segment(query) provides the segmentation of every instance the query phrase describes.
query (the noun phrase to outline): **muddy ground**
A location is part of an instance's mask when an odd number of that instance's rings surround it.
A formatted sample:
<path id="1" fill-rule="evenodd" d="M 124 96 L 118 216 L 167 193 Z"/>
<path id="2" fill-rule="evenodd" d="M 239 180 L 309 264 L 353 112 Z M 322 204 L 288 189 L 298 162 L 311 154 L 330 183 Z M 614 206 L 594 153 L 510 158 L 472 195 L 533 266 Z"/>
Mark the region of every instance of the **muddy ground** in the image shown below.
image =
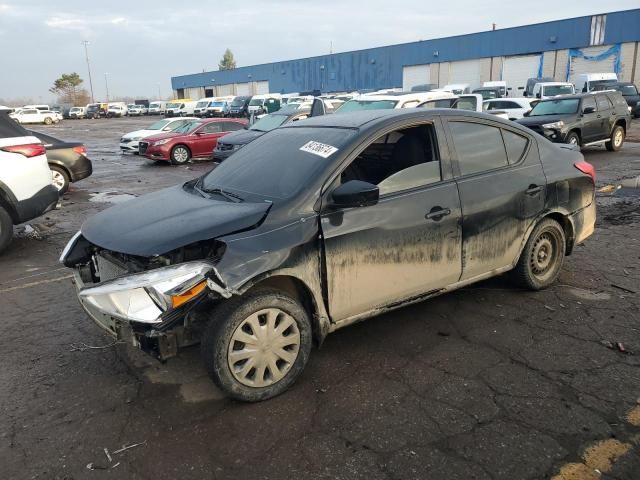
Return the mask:
<path id="1" fill-rule="evenodd" d="M 150 122 L 146 119 L 68 121 L 45 130 L 52 135 L 85 142 L 94 161 L 95 175 L 73 186 L 58 209 L 31 223 L 0 259 L 1 322 L 3 330 L 0 355 L 0 477 L 14 479 L 321 479 L 493 479 L 591 479 L 640 479 L 640 298 L 640 198 L 637 191 L 624 189 L 598 196 L 599 215 L 596 233 L 570 256 L 555 287 L 536 293 L 514 289 L 506 276 L 367 321 L 332 334 L 320 350 L 314 350 L 305 373 L 290 391 L 271 401 L 250 405 L 227 400 L 212 386 L 200 364 L 197 347 L 162 365 L 112 342 L 86 318 L 76 300 L 68 271 L 56 262 L 62 248 L 86 217 L 118 201 L 198 176 L 213 167 L 205 162 L 177 168 L 118 154 L 118 136 Z M 628 144 L 616 155 L 596 147 L 583 152 L 597 170 L 599 187 L 640 175 L 640 144 Z"/>

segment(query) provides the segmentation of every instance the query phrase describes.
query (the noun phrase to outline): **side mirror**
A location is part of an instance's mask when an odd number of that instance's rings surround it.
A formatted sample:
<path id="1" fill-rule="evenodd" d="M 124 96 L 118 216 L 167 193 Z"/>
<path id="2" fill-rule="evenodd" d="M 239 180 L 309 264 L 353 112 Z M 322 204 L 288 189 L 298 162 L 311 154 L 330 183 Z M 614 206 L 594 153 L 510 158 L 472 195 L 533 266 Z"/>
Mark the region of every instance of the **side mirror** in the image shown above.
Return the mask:
<path id="1" fill-rule="evenodd" d="M 541 97 L 541 93 L 539 92 L 537 93 L 536 94 L 536 98 L 540 99 Z"/>
<path id="2" fill-rule="evenodd" d="M 341 185 L 334 190 L 331 195 L 331 207 L 336 208 L 343 208 L 362 207 L 374 205 L 378 202 L 379 196 L 379 187 L 370 183 L 358 180 L 351 180 Z"/>
<path id="3" fill-rule="evenodd" d="M 319 116 L 326 115 L 326 108 L 325 104 L 323 100 L 316 97 L 313 101 L 309 117 L 314 117 Z"/>
<path id="4" fill-rule="evenodd" d="M 595 107 L 589 106 L 590 107 L 585 107 L 582 112 L 584 114 L 590 114 L 595 112 L 596 111 Z"/>
<path id="5" fill-rule="evenodd" d="M 527 111 L 523 113 L 524 118 L 525 117 L 528 117 L 530 115 L 530 111 Z"/>

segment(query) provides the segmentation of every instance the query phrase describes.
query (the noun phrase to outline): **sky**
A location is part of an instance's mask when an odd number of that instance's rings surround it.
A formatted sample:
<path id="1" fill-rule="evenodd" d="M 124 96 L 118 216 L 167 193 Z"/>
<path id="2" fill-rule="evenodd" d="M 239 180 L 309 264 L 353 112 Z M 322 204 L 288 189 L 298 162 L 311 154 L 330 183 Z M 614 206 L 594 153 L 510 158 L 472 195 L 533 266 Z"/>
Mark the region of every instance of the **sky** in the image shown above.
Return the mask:
<path id="1" fill-rule="evenodd" d="M 3 66 L 0 72 L 0 99 L 28 98 L 41 102 L 52 102 L 54 96 L 47 91 L 62 73 L 78 72 L 89 86 L 83 41 L 87 39 L 95 97 L 104 97 L 107 81 L 110 97 L 125 96 L 144 98 L 168 97 L 171 93 L 170 76 L 215 70 L 226 48 L 230 48 L 240 66 L 326 54 L 332 44 L 333 52 L 338 52 L 489 30 L 494 22 L 501 28 L 639 7 L 638 0 L 582 0 L 578 2 L 548 2 L 539 5 L 501 0 L 448 0 L 444 2 L 429 2 L 422 0 L 322 0 L 184 0 L 180 1 L 144 0 L 0 0 L 0 58 Z"/>

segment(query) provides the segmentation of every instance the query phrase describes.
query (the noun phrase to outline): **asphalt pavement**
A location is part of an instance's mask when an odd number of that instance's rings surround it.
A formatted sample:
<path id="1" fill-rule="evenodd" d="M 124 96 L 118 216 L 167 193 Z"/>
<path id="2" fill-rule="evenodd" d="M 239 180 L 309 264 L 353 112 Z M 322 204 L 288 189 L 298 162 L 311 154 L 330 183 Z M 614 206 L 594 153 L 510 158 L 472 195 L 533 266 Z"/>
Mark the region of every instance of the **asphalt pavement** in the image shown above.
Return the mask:
<path id="1" fill-rule="evenodd" d="M 42 130 L 61 139 L 85 141 L 94 164 L 94 176 L 73 185 L 57 210 L 16 229 L 17 238 L 0 259 L 1 324 L 3 328 L 0 355 L 0 477 L 11 479 L 423 479 L 445 480 L 593 479 L 638 480 L 640 469 L 640 190 L 614 188 L 621 180 L 640 176 L 640 144 L 628 143 L 620 153 L 610 153 L 602 148 L 587 149 L 583 155 L 596 167 L 599 187 L 613 186 L 598 194 L 598 221 L 595 233 L 568 257 L 557 285 L 543 292 L 518 291 L 505 276 L 363 322 L 330 335 L 321 349 L 314 349 L 308 367 L 291 390 L 272 400 L 254 405 L 226 400 L 207 378 L 196 347 L 162 365 L 109 339 L 81 312 L 68 271 L 57 262 L 61 249 L 88 216 L 117 202 L 194 178 L 214 167 L 206 161 L 176 168 L 118 152 L 118 137 L 151 122 L 148 118 L 66 121 Z"/>

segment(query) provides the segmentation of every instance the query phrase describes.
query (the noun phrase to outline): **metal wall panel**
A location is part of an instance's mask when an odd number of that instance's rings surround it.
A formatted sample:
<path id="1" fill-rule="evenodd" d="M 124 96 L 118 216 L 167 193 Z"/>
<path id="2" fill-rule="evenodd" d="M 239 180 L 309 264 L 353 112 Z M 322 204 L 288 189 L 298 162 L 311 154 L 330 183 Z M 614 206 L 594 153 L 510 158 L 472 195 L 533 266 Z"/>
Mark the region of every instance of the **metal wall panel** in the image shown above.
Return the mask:
<path id="1" fill-rule="evenodd" d="M 269 87 L 269 82 L 267 81 L 260 81 L 255 83 L 255 94 L 259 94 L 276 93 L 274 92 L 270 92 Z"/>
<path id="2" fill-rule="evenodd" d="M 525 88 L 529 78 L 537 77 L 540 64 L 540 54 L 534 55 L 507 57 L 503 60 L 503 67 L 501 80 L 506 81 L 508 88 L 511 88 L 510 96 L 521 96 Z"/>
<path id="3" fill-rule="evenodd" d="M 450 66 L 450 75 L 449 84 L 458 84 L 460 83 L 469 84 L 471 89 L 478 88 L 481 84 L 481 67 L 480 60 L 467 60 L 469 61 L 452 62 Z"/>
<path id="4" fill-rule="evenodd" d="M 578 75 L 588 73 L 610 73 L 614 72 L 614 66 L 616 59 L 616 55 L 612 55 L 600 61 L 592 61 L 577 57 L 573 57 L 569 60 L 570 64 L 569 77 L 568 81 L 575 84 L 576 79 Z M 597 55 L 604 52 L 612 46 L 601 46 L 597 47 L 584 48 L 580 50 L 586 55 Z"/>
<path id="5" fill-rule="evenodd" d="M 224 96 L 233 95 L 234 93 L 234 84 L 227 84 L 225 85 L 219 85 L 216 90 L 217 94 L 216 96 Z"/>
<path id="6" fill-rule="evenodd" d="M 402 89 L 409 92 L 413 86 L 431 83 L 431 78 L 430 65 L 416 65 L 403 67 L 403 72 Z"/>

